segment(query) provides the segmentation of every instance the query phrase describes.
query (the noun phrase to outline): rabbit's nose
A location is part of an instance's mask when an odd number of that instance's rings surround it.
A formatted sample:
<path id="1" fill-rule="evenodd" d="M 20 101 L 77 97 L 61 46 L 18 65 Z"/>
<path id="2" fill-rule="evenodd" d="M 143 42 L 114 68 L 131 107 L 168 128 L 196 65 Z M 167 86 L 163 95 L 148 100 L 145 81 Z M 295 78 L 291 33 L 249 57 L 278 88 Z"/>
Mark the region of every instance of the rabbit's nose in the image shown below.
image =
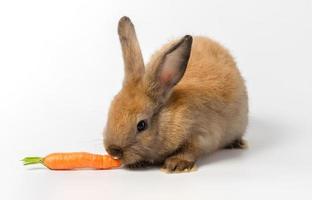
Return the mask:
<path id="1" fill-rule="evenodd" d="M 108 153 L 113 157 L 117 159 L 120 159 L 122 157 L 123 153 L 122 149 L 118 146 L 114 145 L 110 145 L 107 150 L 108 150 Z"/>

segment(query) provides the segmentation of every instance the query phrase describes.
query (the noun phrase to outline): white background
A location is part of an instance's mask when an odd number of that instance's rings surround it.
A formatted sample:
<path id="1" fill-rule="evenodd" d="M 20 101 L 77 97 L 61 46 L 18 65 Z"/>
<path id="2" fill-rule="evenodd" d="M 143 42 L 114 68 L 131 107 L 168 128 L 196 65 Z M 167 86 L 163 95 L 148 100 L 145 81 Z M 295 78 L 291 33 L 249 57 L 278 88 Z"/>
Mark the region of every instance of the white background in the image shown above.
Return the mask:
<path id="1" fill-rule="evenodd" d="M 0 175 L 0 199 L 59 199 L 242 199 L 311 199 L 312 171 L 312 108 L 311 104 L 312 100 L 312 2 L 308 0 L 287 1 L 283 0 L 255 1 L 251 0 L 227 1 L 223 0 L 207 1 L 160 0 L 156 1 L 77 1 L 32 1 L 10 1 L 0 2 L 0 148 L 1 152 Z M 123 169 L 104 171 L 83 170 L 79 171 L 50 171 L 39 166 L 31 167 L 23 167 L 19 161 L 23 156 L 43 155 L 58 151 L 85 151 L 104 153 L 101 133 L 105 123 L 110 101 L 115 93 L 120 89 L 123 76 L 121 53 L 116 30 L 118 19 L 124 15 L 130 16 L 135 24 L 145 60 L 147 60 L 153 51 L 171 39 L 186 34 L 209 36 L 219 41 L 232 52 L 247 83 L 250 97 L 250 124 L 246 136 L 251 147 L 247 150 L 224 150 L 204 158 L 198 162 L 199 170 L 188 174 L 167 175 L 157 169 L 134 171 Z"/>

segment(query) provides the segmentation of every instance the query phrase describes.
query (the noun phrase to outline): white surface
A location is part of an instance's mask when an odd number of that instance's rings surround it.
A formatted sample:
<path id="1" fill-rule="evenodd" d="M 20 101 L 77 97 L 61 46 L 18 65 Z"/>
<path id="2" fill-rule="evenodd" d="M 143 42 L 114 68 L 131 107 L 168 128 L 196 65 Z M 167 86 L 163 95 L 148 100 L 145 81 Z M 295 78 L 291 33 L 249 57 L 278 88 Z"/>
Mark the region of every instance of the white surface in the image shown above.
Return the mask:
<path id="1" fill-rule="evenodd" d="M 312 116 L 312 82 L 311 78 L 312 68 L 312 2 L 307 0 L 289 1 L 282 0 L 270 1 L 180 1 L 117 1 L 0 1 L 0 145 L 1 152 L 0 181 L 0 199 L 78 199 L 180 199 L 311 199 L 312 171 Z M 137 171 L 122 169 L 107 171 L 80 171 L 56 172 L 37 167 L 23 167 L 19 161 L 23 156 L 42 155 L 57 151 L 86 151 L 102 153 L 101 135 L 110 101 L 121 85 L 123 70 L 121 55 L 116 29 L 117 20 L 124 15 L 130 16 L 135 23 L 145 59 L 159 46 L 172 38 L 186 34 L 201 34 L 215 38 L 231 50 L 247 82 L 250 98 L 250 125 L 246 137 L 249 141 L 250 149 L 243 151 L 235 150 L 218 152 L 200 161 L 198 171 L 187 174 L 166 175 L 157 169 Z"/>

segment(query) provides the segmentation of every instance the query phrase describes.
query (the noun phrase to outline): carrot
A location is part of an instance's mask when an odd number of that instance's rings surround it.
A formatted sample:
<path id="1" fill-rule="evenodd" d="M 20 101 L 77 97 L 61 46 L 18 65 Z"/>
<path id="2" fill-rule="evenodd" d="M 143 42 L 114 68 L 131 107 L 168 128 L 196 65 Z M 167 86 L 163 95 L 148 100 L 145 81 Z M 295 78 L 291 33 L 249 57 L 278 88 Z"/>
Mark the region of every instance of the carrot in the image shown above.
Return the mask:
<path id="1" fill-rule="evenodd" d="M 48 168 L 54 170 L 67 170 L 81 168 L 107 169 L 115 168 L 121 166 L 121 164 L 120 160 L 113 159 L 112 157 L 108 155 L 104 155 L 94 154 L 83 152 L 72 152 L 68 153 L 54 153 L 50 154 L 45 157 L 27 157 L 23 159 L 24 165 L 38 164 L 42 164 Z"/>

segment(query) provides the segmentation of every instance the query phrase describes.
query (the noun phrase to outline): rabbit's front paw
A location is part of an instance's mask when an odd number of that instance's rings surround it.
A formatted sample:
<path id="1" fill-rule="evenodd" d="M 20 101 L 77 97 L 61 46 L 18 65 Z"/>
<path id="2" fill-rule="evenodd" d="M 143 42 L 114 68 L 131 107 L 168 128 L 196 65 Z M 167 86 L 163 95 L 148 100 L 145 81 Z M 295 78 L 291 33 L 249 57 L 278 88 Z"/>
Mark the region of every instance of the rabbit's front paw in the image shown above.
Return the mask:
<path id="1" fill-rule="evenodd" d="M 177 157 L 170 157 L 166 159 L 162 167 L 162 171 L 163 170 L 166 172 L 171 173 L 188 172 L 192 171 L 193 168 L 194 170 L 195 163 L 194 161 L 190 161 Z"/>

